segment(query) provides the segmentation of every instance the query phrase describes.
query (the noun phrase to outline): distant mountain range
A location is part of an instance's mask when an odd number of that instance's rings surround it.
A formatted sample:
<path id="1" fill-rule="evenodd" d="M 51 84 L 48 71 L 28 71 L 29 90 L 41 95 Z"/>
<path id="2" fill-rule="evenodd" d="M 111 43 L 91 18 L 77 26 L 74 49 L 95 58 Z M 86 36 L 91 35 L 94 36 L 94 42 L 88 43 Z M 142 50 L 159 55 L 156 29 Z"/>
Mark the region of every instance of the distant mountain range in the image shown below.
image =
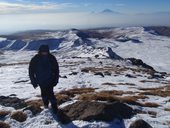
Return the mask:
<path id="1" fill-rule="evenodd" d="M 151 30 L 155 31 L 158 35 L 166 36 L 170 37 L 170 27 L 162 26 L 154 26 L 150 27 L 145 27 L 146 30 Z"/>

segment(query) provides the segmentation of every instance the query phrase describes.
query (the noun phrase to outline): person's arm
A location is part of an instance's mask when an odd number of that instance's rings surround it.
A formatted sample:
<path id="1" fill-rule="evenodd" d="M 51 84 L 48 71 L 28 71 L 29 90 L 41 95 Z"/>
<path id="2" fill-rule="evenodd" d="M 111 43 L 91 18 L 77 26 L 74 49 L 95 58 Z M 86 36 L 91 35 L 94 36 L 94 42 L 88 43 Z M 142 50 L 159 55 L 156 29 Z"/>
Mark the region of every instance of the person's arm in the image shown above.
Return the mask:
<path id="1" fill-rule="evenodd" d="M 55 87 L 59 81 L 59 66 L 56 58 L 54 57 L 56 56 L 51 55 L 53 56 L 51 56 L 53 61 L 51 62 L 53 62 L 52 66 L 53 64 L 53 70 L 52 68 L 53 76 L 53 83 Z"/>
<path id="2" fill-rule="evenodd" d="M 36 58 L 36 56 L 32 58 L 29 65 L 29 75 L 31 82 L 31 83 L 35 89 L 37 86 L 38 86 L 36 81 L 35 72 L 35 67 L 34 69 L 36 62 L 35 64 Z"/>

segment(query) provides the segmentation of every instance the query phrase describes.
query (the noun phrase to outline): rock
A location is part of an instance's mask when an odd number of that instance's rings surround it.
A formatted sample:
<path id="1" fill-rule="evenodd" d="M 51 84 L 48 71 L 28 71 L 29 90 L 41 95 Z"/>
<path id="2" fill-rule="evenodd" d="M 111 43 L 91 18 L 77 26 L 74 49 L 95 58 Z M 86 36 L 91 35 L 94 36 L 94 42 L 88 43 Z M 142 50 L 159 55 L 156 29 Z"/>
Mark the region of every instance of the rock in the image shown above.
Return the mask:
<path id="1" fill-rule="evenodd" d="M 0 96 L 0 105 L 7 107 L 12 107 L 16 109 L 20 109 L 26 107 L 26 105 L 25 101 L 20 99 L 16 97 L 12 97 L 6 96 L 8 97 L 4 96 Z"/>
<path id="2" fill-rule="evenodd" d="M 77 75 L 79 73 L 77 72 L 73 72 L 68 75 Z"/>
<path id="3" fill-rule="evenodd" d="M 29 81 L 30 80 L 18 80 L 20 81 L 15 81 L 14 84 L 21 83 L 25 83 Z"/>
<path id="4" fill-rule="evenodd" d="M 18 95 L 14 94 L 11 94 L 8 96 L 12 97 L 16 97 Z"/>
<path id="5" fill-rule="evenodd" d="M 2 121 L 0 121 L 0 128 L 10 128 L 10 125 Z"/>
<path id="6" fill-rule="evenodd" d="M 95 58 L 99 58 L 99 55 L 95 55 Z"/>
<path id="7" fill-rule="evenodd" d="M 127 60 L 130 60 L 133 65 L 140 66 L 144 68 L 149 69 L 155 71 L 153 67 L 150 66 L 145 63 L 140 59 L 132 58 L 127 58 Z"/>
<path id="8" fill-rule="evenodd" d="M 104 74 L 102 72 L 98 72 L 93 75 L 98 75 L 104 77 Z"/>
<path id="9" fill-rule="evenodd" d="M 67 76 L 58 76 L 61 78 L 65 78 L 66 80 Z"/>
<path id="10" fill-rule="evenodd" d="M 109 46 L 107 51 L 106 51 L 111 59 L 119 60 L 123 60 L 123 58 L 118 55 L 114 52 L 112 50 Z"/>
<path id="11" fill-rule="evenodd" d="M 81 72 L 89 73 L 89 70 L 87 68 L 83 68 L 82 70 L 81 68 Z"/>
<path id="12" fill-rule="evenodd" d="M 137 77 L 130 74 L 126 74 L 125 76 L 129 78 L 135 78 Z"/>
<path id="13" fill-rule="evenodd" d="M 106 71 L 105 70 L 104 75 L 111 76 L 113 74 L 110 72 Z"/>
<path id="14" fill-rule="evenodd" d="M 137 120 L 131 124 L 129 128 L 152 128 L 152 126 L 151 126 L 146 122 L 144 120 L 140 119 L 141 120 Z"/>
<path id="15" fill-rule="evenodd" d="M 27 113 L 26 115 L 23 111 L 16 111 L 11 114 L 11 118 L 19 122 L 23 122 L 26 121 L 27 117 Z"/>
<path id="16" fill-rule="evenodd" d="M 76 103 L 69 105 L 65 107 L 60 110 L 59 115 L 61 122 L 65 123 L 69 123 L 70 121 L 77 120 L 92 121 L 90 120 L 105 121 L 111 121 L 116 118 L 123 119 L 128 119 L 132 117 L 135 114 L 132 108 L 125 104 L 119 102 L 109 103 L 98 102 L 86 101 L 77 101 Z"/>
<path id="17" fill-rule="evenodd" d="M 100 61 L 99 64 L 102 65 L 103 63 L 104 62 Z"/>
<path id="18" fill-rule="evenodd" d="M 1 119 L 10 114 L 10 111 L 2 110 L 0 110 L 0 119 Z"/>
<path id="19" fill-rule="evenodd" d="M 24 109 L 25 110 L 30 110 L 34 116 L 35 115 L 36 115 L 40 113 L 41 111 L 42 113 L 42 108 L 40 106 L 36 105 L 31 105 Z"/>

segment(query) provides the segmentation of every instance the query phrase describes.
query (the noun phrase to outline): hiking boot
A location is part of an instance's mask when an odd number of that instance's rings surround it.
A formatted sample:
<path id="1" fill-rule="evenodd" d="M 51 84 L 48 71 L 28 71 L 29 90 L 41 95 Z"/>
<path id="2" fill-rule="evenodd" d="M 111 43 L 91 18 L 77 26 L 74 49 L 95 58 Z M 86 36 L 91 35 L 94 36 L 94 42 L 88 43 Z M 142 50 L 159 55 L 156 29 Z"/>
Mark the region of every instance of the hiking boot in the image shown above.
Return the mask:
<path id="1" fill-rule="evenodd" d="M 56 107 L 52 107 L 52 109 L 53 113 L 57 114 L 58 110 L 58 108 Z"/>
<path id="2" fill-rule="evenodd" d="M 44 105 L 44 109 L 48 109 L 48 105 Z"/>

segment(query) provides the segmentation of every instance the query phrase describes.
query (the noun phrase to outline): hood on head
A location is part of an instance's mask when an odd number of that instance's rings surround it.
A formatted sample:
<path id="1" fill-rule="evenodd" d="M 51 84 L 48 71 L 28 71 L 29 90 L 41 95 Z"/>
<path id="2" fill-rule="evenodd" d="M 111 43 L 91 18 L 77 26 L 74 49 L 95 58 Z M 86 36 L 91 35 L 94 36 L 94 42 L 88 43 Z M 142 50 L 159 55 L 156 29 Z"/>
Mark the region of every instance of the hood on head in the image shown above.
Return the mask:
<path id="1" fill-rule="evenodd" d="M 39 48 L 39 53 L 44 52 L 45 52 L 49 53 L 50 51 L 49 50 L 49 46 L 47 45 L 41 45 Z"/>

